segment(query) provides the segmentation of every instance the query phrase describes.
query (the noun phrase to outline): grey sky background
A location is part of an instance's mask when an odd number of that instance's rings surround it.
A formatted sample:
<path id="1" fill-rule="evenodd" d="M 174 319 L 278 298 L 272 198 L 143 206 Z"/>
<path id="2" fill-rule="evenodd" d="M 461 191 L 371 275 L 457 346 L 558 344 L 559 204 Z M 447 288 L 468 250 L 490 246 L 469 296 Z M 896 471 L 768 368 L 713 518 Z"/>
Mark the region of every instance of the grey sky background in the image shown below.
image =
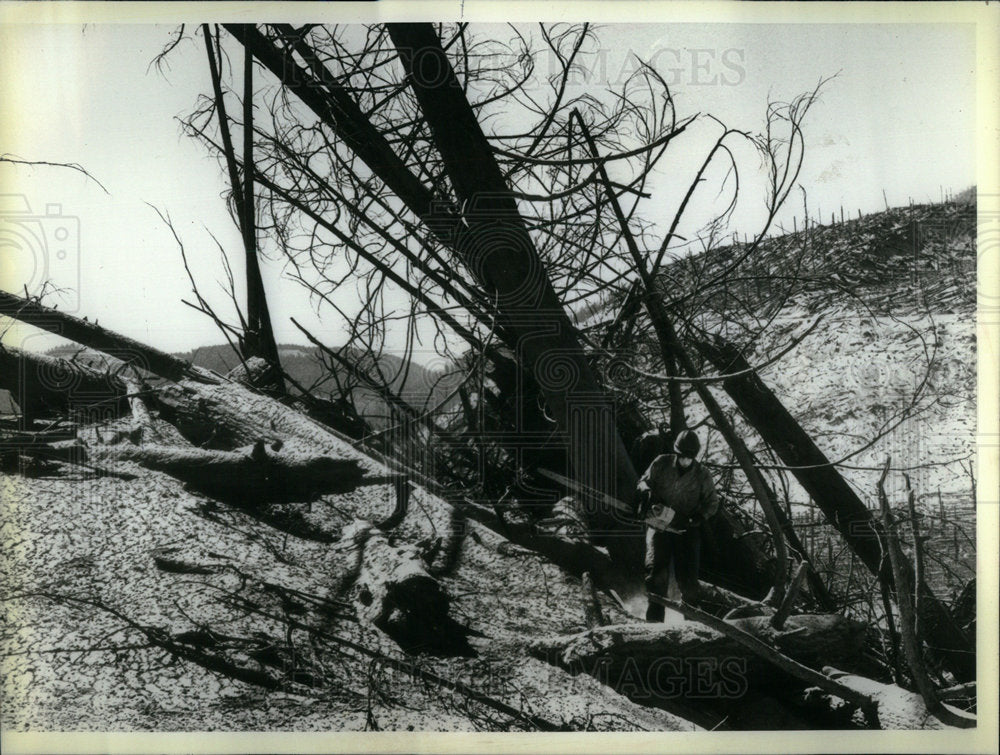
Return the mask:
<path id="1" fill-rule="evenodd" d="M 171 215 L 205 294 L 224 308 L 225 300 L 215 282 L 223 277 L 211 231 L 229 250 L 238 278 L 240 241 L 221 200 L 226 181 L 218 163 L 193 141 L 182 136 L 175 117 L 188 112 L 210 83 L 201 39 L 185 42 L 173 52 L 162 75 L 149 65 L 170 37 L 173 26 L 36 26 L 0 26 L 0 74 L 3 114 L 1 152 L 29 160 L 80 163 L 108 190 L 65 168 L 0 165 L 0 193 L 8 195 L 0 212 L 0 286 L 13 292 L 36 286 L 45 275 L 65 289 L 60 307 L 167 350 L 188 349 L 222 340 L 211 321 L 180 303 L 191 291 L 174 238 L 147 203 Z M 710 112 L 730 125 L 754 131 L 763 126 L 767 99 L 789 99 L 835 73 L 805 124 L 806 154 L 800 181 L 808 190 L 811 214 L 871 212 L 884 208 L 883 190 L 891 205 L 938 200 L 942 189 L 959 191 L 975 183 L 976 72 L 975 31 L 973 25 L 838 25 L 631 24 L 603 26 L 598 32 L 604 50 L 587 64 L 588 87 L 603 88 L 634 68 L 630 53 L 651 60 L 672 85 L 679 116 Z M 303 342 L 289 316 L 316 328 L 330 344 L 343 342 L 332 322 L 321 328 L 299 286 L 283 277 L 281 263 L 267 262 L 263 273 L 280 342 Z M 702 142 L 694 138 L 669 151 L 640 214 L 667 222 L 702 157 Z M 49 239 L 47 250 L 29 250 L 10 229 L 25 222 L 24 200 L 35 217 L 48 216 L 35 227 L 79 229 L 79 244 L 71 236 L 64 251 Z M 762 197 L 747 194 L 731 230 L 753 233 L 759 223 Z M 793 214 L 802 220 L 801 196 L 797 191 L 778 220 L 790 228 Z M 694 215 L 711 211 L 715 189 L 704 192 Z M 473 25 L 474 32 L 510 34 L 503 26 Z M 25 345 L 51 345 L 48 337 Z"/>

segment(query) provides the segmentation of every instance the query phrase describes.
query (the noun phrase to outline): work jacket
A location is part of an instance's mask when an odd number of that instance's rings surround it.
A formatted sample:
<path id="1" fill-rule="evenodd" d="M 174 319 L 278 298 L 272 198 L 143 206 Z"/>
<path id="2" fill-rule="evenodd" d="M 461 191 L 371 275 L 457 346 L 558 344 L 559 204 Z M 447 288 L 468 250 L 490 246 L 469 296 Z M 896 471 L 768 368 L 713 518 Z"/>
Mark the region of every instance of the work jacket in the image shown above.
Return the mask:
<path id="1" fill-rule="evenodd" d="M 681 531 L 691 524 L 697 524 L 714 515 L 718 511 L 719 499 L 709 471 L 696 460 L 685 470 L 678 467 L 676 454 L 663 454 L 655 458 L 638 483 L 637 491 L 650 490 L 649 501 L 651 505 L 659 504 L 669 507 L 677 513 L 672 526 Z"/>

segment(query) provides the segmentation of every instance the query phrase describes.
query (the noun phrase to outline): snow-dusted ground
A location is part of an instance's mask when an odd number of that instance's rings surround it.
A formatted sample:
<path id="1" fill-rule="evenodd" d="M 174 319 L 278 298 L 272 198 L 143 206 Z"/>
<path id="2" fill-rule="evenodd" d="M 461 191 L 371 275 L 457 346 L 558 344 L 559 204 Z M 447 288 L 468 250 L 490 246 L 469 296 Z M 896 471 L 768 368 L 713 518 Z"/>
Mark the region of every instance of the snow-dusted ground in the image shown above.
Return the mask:
<path id="1" fill-rule="evenodd" d="M 260 579 L 316 596 L 329 595 L 356 557 L 345 544 L 316 542 L 284 534 L 242 513 L 188 491 L 174 478 L 127 463 L 101 462 L 107 468 L 136 475 L 134 479 L 67 477 L 38 479 L 4 476 L 0 590 L 5 598 L 0 642 L 4 729 L 14 731 L 102 730 L 321 731 L 380 729 L 456 731 L 496 727 L 484 718 L 492 713 L 459 696 L 358 655 L 316 654 L 301 631 L 286 635 L 284 624 L 236 606 L 229 599 L 246 599 L 280 614 L 280 604 L 253 580 Z M 515 707 L 576 728 L 640 730 L 691 730 L 695 725 L 664 711 L 635 704 L 587 675 L 574 676 L 526 655 L 526 639 L 544 633 L 576 632 L 584 628 L 578 583 L 551 563 L 468 520 L 456 567 L 440 580 L 452 599 L 451 616 L 477 633 L 469 638 L 475 657 L 420 656 L 413 661 L 450 679 L 473 685 Z M 269 692 L 171 658 L 128 622 L 177 633 L 208 627 L 232 639 L 227 655 L 260 669 L 240 648 L 254 644 L 297 647 L 324 679 L 322 695 L 308 690 Z M 282 436 L 290 447 L 359 459 L 369 475 L 385 475 L 387 470 L 314 424 L 271 401 L 242 392 L 239 408 L 259 422 L 262 436 Z M 335 531 L 355 517 L 378 521 L 393 508 L 393 487 L 383 482 L 295 507 L 314 526 Z M 432 494 L 418 490 L 397 535 L 408 543 L 446 534 L 453 523 L 452 507 Z M 399 659 L 407 657 L 381 632 L 338 619 L 327 630 Z M 154 564 L 154 551 L 167 548 L 183 561 L 227 566 L 209 575 L 164 572 Z M 218 400 L 233 401 L 223 387 Z M 510 719 L 494 713 L 501 726 Z"/>
<path id="2" fill-rule="evenodd" d="M 153 730 L 280 731 L 388 729 L 461 730 L 490 727 L 481 709 L 470 710 L 461 698 L 359 657 L 317 656 L 301 632 L 286 634 L 283 623 L 233 607 L 232 596 L 275 610 L 276 602 L 253 581 L 264 579 L 310 594 L 327 594 L 351 558 L 340 546 L 286 535 L 237 510 L 215 504 L 168 476 L 126 462 L 108 462 L 104 466 L 136 475 L 132 480 L 74 474 L 41 479 L 0 477 L 2 511 L 0 569 L 3 726 L 9 730 Z M 907 469 L 935 549 L 947 555 L 956 543 L 952 566 L 968 575 L 976 557 L 970 542 L 956 536 L 956 522 L 973 531 L 974 511 L 970 477 L 964 468 L 975 451 L 975 316 L 970 307 L 950 305 L 934 315 L 870 316 L 835 304 L 825 307 L 821 326 L 762 376 L 832 460 L 845 459 L 842 470 L 864 499 L 874 506 L 875 484 L 887 454 L 895 469 L 887 488 L 895 506 L 906 503 L 901 470 Z M 587 675 L 573 676 L 529 656 L 524 649 L 532 638 L 583 630 L 579 582 L 546 561 L 473 522 L 463 522 L 466 534 L 456 567 L 440 580 L 452 597 L 453 617 L 478 633 L 469 638 L 477 657 L 421 658 L 420 663 L 449 678 L 475 684 L 513 706 L 577 728 L 691 730 L 695 725 L 665 711 L 635 704 Z M 321 696 L 297 689 L 269 692 L 170 657 L 129 622 L 178 633 L 208 626 L 232 639 L 231 654 L 252 665 L 242 648 L 252 641 L 296 648 L 329 679 Z M 237 410 L 259 422 L 262 436 L 282 436 L 289 449 L 357 458 L 372 476 L 387 470 L 313 423 L 267 402 L 242 395 Z M 317 528 L 335 531 L 356 517 L 379 520 L 392 508 L 392 485 L 380 483 L 292 508 Z M 423 490 L 417 493 L 398 535 L 411 544 L 447 533 L 454 523 L 451 506 Z M 913 415 L 869 448 L 858 449 L 898 412 L 919 382 L 931 353 L 935 357 L 927 392 Z M 211 574 L 172 574 L 156 567 L 152 552 L 165 547 L 191 561 L 234 566 Z M 328 629 L 386 654 L 403 657 L 388 637 L 350 622 L 336 621 Z M 771 335 L 776 342 L 801 329 L 816 313 L 804 306 L 784 311 Z M 792 487 L 791 497 L 800 516 L 809 511 L 805 493 Z M 606 602 L 604 607 L 614 622 L 635 620 Z"/>
<path id="3" fill-rule="evenodd" d="M 902 515 L 906 509 L 908 475 L 922 519 L 922 534 L 930 534 L 928 570 L 932 583 L 946 599 L 975 574 L 975 507 L 989 503 L 975 498 L 977 389 L 975 245 L 975 215 L 972 206 L 958 203 L 900 208 L 843 224 L 821 227 L 764 243 L 752 270 L 763 275 L 802 274 L 814 282 L 784 304 L 747 357 L 751 364 L 764 364 L 760 376 L 864 500 L 877 513 L 877 481 L 888 456 L 893 464 L 885 486 L 891 505 Z M 809 538 L 814 512 L 805 493 L 788 474 L 789 498 L 807 544 L 826 552 L 830 533 L 824 525 L 816 527 L 816 543 Z M 793 350 L 771 365 L 768 360 L 819 317 L 821 323 Z M 720 463 L 729 457 L 717 436 L 710 439 L 709 459 Z M 691 401 L 691 420 L 698 423 L 705 415 L 697 401 Z M 734 252 L 720 249 L 714 265 L 725 265 Z M 712 389 L 725 407 L 735 409 L 723 390 Z M 754 446 L 755 433 L 737 417 L 736 421 Z M 753 296 L 752 285 L 741 294 Z"/>
<path id="4" fill-rule="evenodd" d="M 928 570 L 933 586 L 946 598 L 975 574 L 975 515 L 977 503 L 974 492 L 976 447 L 976 328 L 974 314 L 901 315 L 894 318 L 831 312 L 816 330 L 778 364 L 764 371 L 763 379 L 785 403 L 831 461 L 842 462 L 840 471 L 870 508 L 877 511 L 877 482 L 887 457 L 891 458 L 892 470 L 884 485 L 891 504 L 906 520 L 906 475 L 914 492 L 918 512 L 923 514 L 922 533 L 930 536 Z M 807 495 L 791 480 L 791 498 L 795 517 L 807 522 L 810 514 Z M 793 332 L 803 327 L 790 318 L 783 325 Z M 914 403 L 914 393 L 926 381 L 921 397 Z"/>
<path id="5" fill-rule="evenodd" d="M 856 487 L 861 498 L 874 500 L 877 480 L 887 455 L 892 458 L 893 470 L 907 470 L 919 501 L 935 500 L 938 492 L 956 509 L 972 503 L 971 479 L 962 467 L 975 457 L 975 320 L 966 315 L 877 317 L 833 312 L 792 352 L 760 374 L 832 461 L 843 462 L 843 473 Z M 787 318 L 776 326 L 794 334 L 809 318 Z M 902 474 L 888 479 L 888 490 L 903 487 Z M 922 397 L 908 410 L 916 390 L 926 378 Z M 884 436 L 871 445 L 869 441 L 882 432 Z M 803 502 L 803 494 L 792 499 Z"/>

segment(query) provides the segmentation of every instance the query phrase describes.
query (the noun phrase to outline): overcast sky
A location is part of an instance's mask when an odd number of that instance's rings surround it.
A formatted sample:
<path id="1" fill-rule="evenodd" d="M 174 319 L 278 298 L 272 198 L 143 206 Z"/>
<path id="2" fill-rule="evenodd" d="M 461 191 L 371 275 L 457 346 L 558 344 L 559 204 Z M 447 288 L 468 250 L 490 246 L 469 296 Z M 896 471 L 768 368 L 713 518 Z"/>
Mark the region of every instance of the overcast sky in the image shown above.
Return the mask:
<path id="1" fill-rule="evenodd" d="M 195 264 L 194 270 L 209 295 L 221 274 L 210 229 L 238 260 L 239 238 L 223 207 L 224 178 L 214 158 L 181 134 L 176 120 L 210 84 L 201 39 L 182 44 L 169 58 L 169 69 L 160 74 L 149 63 L 169 39 L 173 26 L 0 26 L 0 75 L 4 84 L 2 152 L 29 160 L 80 163 L 108 190 L 65 168 L 0 165 L 0 193 L 7 195 L 0 210 L 0 286 L 10 291 L 37 285 L 45 275 L 67 291 L 61 306 L 125 334 L 173 351 L 221 341 L 212 323 L 180 302 L 191 291 L 173 238 L 148 204 L 171 215 Z M 749 131 L 761 127 L 767 99 L 788 99 L 836 73 L 806 123 L 807 150 L 802 176 L 812 211 L 874 211 L 884 207 L 883 190 L 891 205 L 939 199 L 941 187 L 958 192 L 975 182 L 975 101 L 976 67 L 974 27 L 967 25 L 636 25 L 603 27 L 599 34 L 606 53 L 589 66 L 592 87 L 628 72 L 630 52 L 652 61 L 672 85 L 680 115 L 703 111 Z M 277 334 L 281 342 L 302 342 L 289 317 L 313 323 L 298 286 L 283 278 L 280 264 L 268 264 L 264 272 Z M 667 215 L 699 155 L 694 145 L 664 162 L 673 172 L 660 175 L 644 215 Z M 25 201 L 47 230 L 47 251 L 27 250 L 22 212 Z M 801 217 L 800 194 L 781 218 L 790 227 L 793 213 Z M 737 230 L 753 231 L 754 215 L 748 211 Z M 327 328 L 327 342 L 343 340 Z"/>

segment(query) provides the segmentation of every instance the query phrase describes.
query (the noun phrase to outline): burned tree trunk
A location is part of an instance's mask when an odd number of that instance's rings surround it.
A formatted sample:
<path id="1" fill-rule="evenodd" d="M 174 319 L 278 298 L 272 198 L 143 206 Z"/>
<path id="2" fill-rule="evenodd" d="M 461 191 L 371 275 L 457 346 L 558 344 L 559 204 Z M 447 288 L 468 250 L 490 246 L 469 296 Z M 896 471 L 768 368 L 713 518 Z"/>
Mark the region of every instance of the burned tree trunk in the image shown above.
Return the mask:
<path id="1" fill-rule="evenodd" d="M 276 368 L 275 379 L 269 387 L 280 395 L 284 393 L 285 387 L 280 374 L 280 361 L 263 282 L 258 255 L 257 233 L 254 188 L 253 121 L 253 56 L 251 50 L 244 50 L 243 135 L 244 133 L 242 212 L 240 225 L 244 239 L 247 289 L 247 319 L 250 332 L 252 355 L 262 357 Z"/>
<path id="2" fill-rule="evenodd" d="M 765 442 L 774 450 L 821 509 L 829 522 L 840 532 L 846 542 L 868 568 L 884 584 L 894 590 L 891 569 L 883 554 L 884 530 L 855 492 L 775 395 L 763 382 L 744 357 L 733 345 L 717 338 L 715 343 L 697 342 L 698 348 L 721 373 L 733 375 L 723 380 L 723 386 L 743 414 Z M 920 621 L 928 640 L 958 679 L 965 681 L 975 678 L 975 647 L 953 619 L 947 607 L 936 598 L 924 581 L 919 586 L 922 600 Z M 912 579 L 912 568 L 908 562 L 903 565 L 904 572 Z"/>
<path id="3" fill-rule="evenodd" d="M 133 461 L 148 468 L 165 472 L 211 497 L 241 505 L 310 501 L 322 494 L 347 492 L 361 485 L 364 473 L 355 459 L 337 459 L 329 456 L 286 453 L 266 450 L 262 441 L 251 448 L 232 452 L 185 447 L 148 445 L 114 448 L 93 454 L 100 458 Z"/>
<path id="4" fill-rule="evenodd" d="M 610 404 L 600 399 L 605 394 L 581 348 L 574 329 L 556 295 L 522 217 L 478 121 L 457 80 L 436 32 L 430 24 L 388 24 L 388 29 L 459 200 L 467 208 L 463 218 L 467 227 L 456 245 L 459 254 L 489 292 L 497 297 L 502 314 L 519 338 L 519 355 L 535 375 L 548 407 L 568 445 L 571 466 L 577 479 L 587 487 L 618 497 L 629 497 L 638 479 L 615 426 Z M 630 562 L 638 555 L 630 539 L 614 538 L 607 544 Z M 421 66 L 433 59 L 439 78 L 431 84 L 414 69 L 417 50 Z M 620 528 L 622 521 L 612 519 L 604 524 Z"/>
<path id="5" fill-rule="evenodd" d="M 31 299 L 25 299 L 0 290 L 0 314 L 48 331 L 107 354 L 136 367 L 171 380 L 179 380 L 185 377 L 196 377 L 203 380 L 207 377 L 201 373 L 195 374 L 190 363 L 154 348 L 101 327 L 95 323 L 91 323 L 42 305 Z"/>
<path id="6" fill-rule="evenodd" d="M 129 412 L 129 405 L 125 398 L 127 393 L 126 384 L 118 377 L 79 362 L 21 350 L 13 347 L 0 346 L 0 387 L 9 391 L 25 416 L 29 417 L 40 411 L 71 412 L 84 412 L 89 420 L 110 419 Z"/>
<path id="7" fill-rule="evenodd" d="M 867 624 L 838 614 L 801 614 L 788 618 L 782 628 L 775 628 L 771 614 L 722 619 L 708 614 L 695 606 L 676 602 L 654 595 L 655 600 L 682 613 L 688 619 L 704 623 L 752 651 L 762 643 L 799 662 L 815 668 L 833 662 L 852 667 L 857 665 L 864 647 Z M 766 660 L 775 660 L 772 654 L 764 653 Z M 751 642 L 742 635 L 749 635 L 755 641 Z"/>
<path id="8" fill-rule="evenodd" d="M 284 394 L 284 384 L 279 370 L 280 363 L 263 285 L 257 253 L 253 157 L 253 94 L 252 55 L 248 49 L 244 57 L 243 129 L 244 139 L 243 180 L 241 181 L 221 84 L 220 64 L 215 58 L 223 56 L 217 36 L 214 45 L 209 25 L 203 23 L 202 28 L 213 88 L 215 107 L 239 227 L 243 240 L 245 256 L 247 312 L 244 331 L 240 339 L 241 356 L 263 358 L 276 369 L 271 376 L 274 380 L 265 387 L 276 395 Z"/>
<path id="9" fill-rule="evenodd" d="M 465 644 L 464 632 L 449 616 L 450 598 L 441 585 L 428 571 L 417 546 L 392 544 L 385 534 L 368 522 L 357 521 L 342 532 L 342 541 L 358 548 L 358 571 L 351 592 L 360 619 L 376 626 L 385 632 L 407 650 L 460 650 Z"/>

